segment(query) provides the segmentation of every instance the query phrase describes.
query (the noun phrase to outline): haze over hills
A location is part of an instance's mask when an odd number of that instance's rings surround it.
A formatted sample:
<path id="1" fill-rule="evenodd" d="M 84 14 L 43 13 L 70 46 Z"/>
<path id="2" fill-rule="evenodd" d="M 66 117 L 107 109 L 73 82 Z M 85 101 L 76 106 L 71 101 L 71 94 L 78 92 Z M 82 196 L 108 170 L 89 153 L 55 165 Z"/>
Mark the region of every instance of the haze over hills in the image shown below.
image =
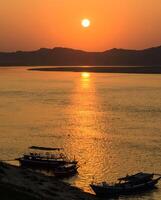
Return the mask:
<path id="1" fill-rule="evenodd" d="M 30 51 L 26 52 L 27 51 L 7 52 L 0 52 L 0 66 L 83 66 L 81 65 L 98 66 L 116 65 L 123 66 L 161 66 L 161 46 L 157 46 L 159 47 L 155 47 L 142 50 L 137 50 L 117 49 L 113 49 L 102 52 L 89 52 L 67 48 L 56 47 L 52 49 L 42 48 L 38 50 L 34 51 Z"/>

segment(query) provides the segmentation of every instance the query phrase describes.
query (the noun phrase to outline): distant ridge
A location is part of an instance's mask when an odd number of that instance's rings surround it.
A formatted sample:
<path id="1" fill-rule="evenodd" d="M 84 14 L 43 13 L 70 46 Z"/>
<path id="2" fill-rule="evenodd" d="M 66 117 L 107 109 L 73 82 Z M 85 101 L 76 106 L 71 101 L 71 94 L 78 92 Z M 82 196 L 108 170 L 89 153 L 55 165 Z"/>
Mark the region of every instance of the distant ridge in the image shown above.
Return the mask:
<path id="1" fill-rule="evenodd" d="M 157 46 L 159 47 L 155 47 L 142 50 L 115 49 L 117 48 L 108 50 L 101 52 L 89 52 L 81 50 L 77 50 L 69 48 L 56 47 L 52 49 L 44 48 L 38 49 L 40 50 L 30 51 L 4 52 L 0 52 L 0 66 L 83 66 L 81 65 L 98 66 L 114 65 L 125 66 L 161 66 L 161 46 Z"/>

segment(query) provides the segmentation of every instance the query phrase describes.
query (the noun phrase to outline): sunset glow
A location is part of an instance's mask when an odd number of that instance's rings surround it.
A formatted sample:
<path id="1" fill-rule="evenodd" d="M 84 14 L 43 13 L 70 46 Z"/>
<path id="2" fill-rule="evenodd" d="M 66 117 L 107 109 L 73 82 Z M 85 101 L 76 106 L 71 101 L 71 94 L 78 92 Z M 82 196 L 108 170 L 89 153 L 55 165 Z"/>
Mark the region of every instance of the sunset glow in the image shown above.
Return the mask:
<path id="1" fill-rule="evenodd" d="M 16 199 L 28 200 L 33 199 L 73 200 L 120 199 L 161 200 L 161 175 L 161 81 L 161 0 L 0 0 L 0 150 L 0 166 L 1 200 Z M 150 191 L 158 187 L 156 191 Z"/>
<path id="2" fill-rule="evenodd" d="M 102 51 L 113 48 L 142 49 L 154 46 L 159 46 L 161 42 L 161 27 L 160 23 L 161 15 L 161 0 L 144 0 L 140 1 L 132 0 L 117 1 L 111 0 L 77 0 L 79 1 L 71 0 L 50 0 L 42 1 L 36 0 L 32 1 L 24 0 L 5 0 L 0 2 L 0 11 L 1 15 L 0 20 L 0 24 L 1 30 L 0 35 L 0 51 L 34 50 L 41 48 L 41 47 L 52 48 L 56 46 L 65 47 L 90 51 Z"/>

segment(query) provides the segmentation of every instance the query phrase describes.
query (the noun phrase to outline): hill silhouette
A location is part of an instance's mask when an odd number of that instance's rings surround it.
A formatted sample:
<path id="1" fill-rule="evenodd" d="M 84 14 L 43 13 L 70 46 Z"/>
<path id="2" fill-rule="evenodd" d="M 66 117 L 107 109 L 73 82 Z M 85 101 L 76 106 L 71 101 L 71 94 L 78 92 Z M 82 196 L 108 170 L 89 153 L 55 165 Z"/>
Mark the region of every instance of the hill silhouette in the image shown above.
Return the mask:
<path id="1" fill-rule="evenodd" d="M 28 51 L 6 52 L 0 52 L 0 66 L 83 66 L 81 65 L 98 66 L 116 65 L 123 66 L 161 66 L 161 46 L 155 47 L 142 50 L 134 50 L 120 49 L 116 49 L 116 48 L 102 52 L 89 52 L 67 48 L 56 47 L 52 49 L 42 48 L 38 50 L 34 51 Z"/>

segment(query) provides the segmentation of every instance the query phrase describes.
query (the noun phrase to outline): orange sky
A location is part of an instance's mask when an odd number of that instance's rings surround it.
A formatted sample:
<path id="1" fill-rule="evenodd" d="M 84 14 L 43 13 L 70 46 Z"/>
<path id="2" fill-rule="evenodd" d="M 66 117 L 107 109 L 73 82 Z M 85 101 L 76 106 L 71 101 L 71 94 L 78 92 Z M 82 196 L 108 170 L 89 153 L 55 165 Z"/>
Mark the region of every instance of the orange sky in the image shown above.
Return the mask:
<path id="1" fill-rule="evenodd" d="M 100 51 L 114 47 L 121 48 L 140 49 L 153 46 L 161 45 L 161 0 L 0 0 L 0 51 L 32 50 L 42 47 L 52 48 L 56 46 L 71 47 L 71 48 L 82 49 L 90 51 Z M 91 20 L 91 26 L 85 30 L 81 25 L 81 19 L 88 18 Z"/>

